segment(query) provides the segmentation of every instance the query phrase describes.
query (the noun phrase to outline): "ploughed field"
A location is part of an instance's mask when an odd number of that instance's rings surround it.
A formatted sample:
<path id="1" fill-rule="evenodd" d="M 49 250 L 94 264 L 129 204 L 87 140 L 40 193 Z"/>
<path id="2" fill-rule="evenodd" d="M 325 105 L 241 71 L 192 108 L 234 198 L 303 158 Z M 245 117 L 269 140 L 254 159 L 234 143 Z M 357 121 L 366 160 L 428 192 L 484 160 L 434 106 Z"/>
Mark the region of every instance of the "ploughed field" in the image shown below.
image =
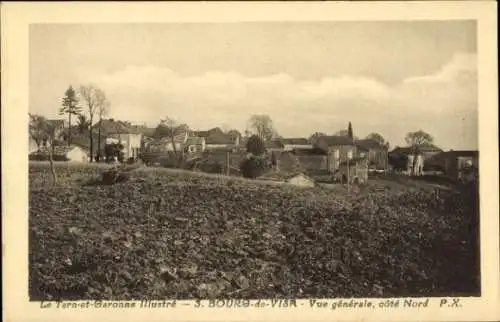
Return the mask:
<path id="1" fill-rule="evenodd" d="M 120 300 L 132 299 L 285 298 L 314 298 L 479 295 L 478 195 L 476 186 L 442 187 L 406 179 L 394 180 L 373 180 L 364 188 L 347 193 L 345 187 L 303 189 L 235 178 L 154 168 L 141 168 L 133 172 L 130 181 L 111 185 L 86 184 L 89 180 L 98 177 L 103 170 L 101 166 L 57 164 L 57 171 L 60 181 L 56 186 L 50 184 L 50 169 L 47 164 L 31 164 L 29 169 L 30 191 L 29 232 L 29 287 L 31 300 L 60 300 L 93 299 Z"/>

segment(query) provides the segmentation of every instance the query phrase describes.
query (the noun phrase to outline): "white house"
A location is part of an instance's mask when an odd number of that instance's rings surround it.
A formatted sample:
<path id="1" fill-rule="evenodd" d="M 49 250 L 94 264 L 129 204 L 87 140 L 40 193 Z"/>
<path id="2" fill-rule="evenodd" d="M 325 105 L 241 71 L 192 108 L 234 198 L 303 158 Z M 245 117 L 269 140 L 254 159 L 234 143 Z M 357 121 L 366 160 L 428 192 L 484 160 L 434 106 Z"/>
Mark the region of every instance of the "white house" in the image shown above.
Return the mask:
<path id="1" fill-rule="evenodd" d="M 141 150 L 142 137 L 142 133 L 113 133 L 108 135 L 107 140 L 106 138 L 106 144 L 110 144 L 107 142 L 120 143 L 124 146 L 123 152 L 125 159 L 138 157 Z"/>
<path id="2" fill-rule="evenodd" d="M 199 137 L 191 136 L 189 137 L 188 137 L 185 143 L 185 152 L 192 153 L 202 152 L 205 151 L 206 147 L 206 141 L 204 137 Z"/>
<path id="3" fill-rule="evenodd" d="M 173 152 L 174 150 L 178 152 L 182 151 L 188 139 L 188 133 L 186 132 L 174 137 L 174 145 L 171 138 L 166 137 L 148 142 L 145 147 L 146 152 L 159 153 Z M 175 149 L 173 148 L 175 143 Z"/>

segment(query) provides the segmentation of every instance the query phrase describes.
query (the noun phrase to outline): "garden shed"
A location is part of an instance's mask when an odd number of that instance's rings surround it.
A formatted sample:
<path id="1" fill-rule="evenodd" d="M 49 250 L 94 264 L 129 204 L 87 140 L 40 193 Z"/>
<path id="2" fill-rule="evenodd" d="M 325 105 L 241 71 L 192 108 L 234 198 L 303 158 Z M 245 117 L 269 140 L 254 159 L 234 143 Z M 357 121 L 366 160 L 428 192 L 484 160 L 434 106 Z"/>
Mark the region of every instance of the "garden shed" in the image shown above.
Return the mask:
<path id="1" fill-rule="evenodd" d="M 313 187 L 316 185 L 315 180 L 301 172 L 289 173 L 284 172 L 280 171 L 270 171 L 257 178 L 260 180 L 273 181 L 278 183 L 289 184 L 296 186 L 305 187 Z"/>

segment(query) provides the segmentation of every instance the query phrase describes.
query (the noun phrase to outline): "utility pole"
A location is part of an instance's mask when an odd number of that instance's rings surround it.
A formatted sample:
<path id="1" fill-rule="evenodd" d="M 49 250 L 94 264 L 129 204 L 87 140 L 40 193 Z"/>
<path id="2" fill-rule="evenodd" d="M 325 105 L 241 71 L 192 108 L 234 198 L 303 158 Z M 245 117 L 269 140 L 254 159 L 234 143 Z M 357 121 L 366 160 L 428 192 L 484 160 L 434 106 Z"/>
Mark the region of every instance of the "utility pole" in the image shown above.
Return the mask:
<path id="1" fill-rule="evenodd" d="M 347 155 L 347 190 L 348 194 L 350 190 L 350 166 L 349 161 L 352 157 L 352 150 L 348 150 Z"/>

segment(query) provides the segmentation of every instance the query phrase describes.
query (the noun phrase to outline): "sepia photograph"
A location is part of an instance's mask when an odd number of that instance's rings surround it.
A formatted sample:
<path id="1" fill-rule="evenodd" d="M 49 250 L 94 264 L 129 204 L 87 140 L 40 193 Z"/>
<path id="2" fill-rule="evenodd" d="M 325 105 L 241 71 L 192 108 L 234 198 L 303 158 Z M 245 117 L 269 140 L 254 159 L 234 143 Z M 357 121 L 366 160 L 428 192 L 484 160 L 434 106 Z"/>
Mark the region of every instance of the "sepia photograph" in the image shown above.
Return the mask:
<path id="1" fill-rule="evenodd" d="M 484 247 L 484 182 L 495 174 L 484 170 L 486 150 L 481 142 L 480 117 L 480 59 L 478 19 L 430 19 L 284 20 L 79 22 L 72 22 L 34 22 L 26 26 L 27 110 L 19 109 L 26 123 L 17 125 L 28 150 L 18 157 L 26 160 L 26 198 L 27 301 L 55 308 L 89 308 L 175 308 L 177 301 L 192 301 L 191 307 L 247 307 L 292 308 L 305 299 L 308 307 L 322 307 L 318 299 L 335 300 L 324 305 L 336 309 L 427 309 L 432 298 L 445 298 L 435 306 L 459 307 L 458 298 L 480 299 L 485 296 L 485 285 L 499 280 L 488 278 L 481 263 L 489 256 Z"/>
<path id="2" fill-rule="evenodd" d="M 477 85 L 476 28 L 475 21 L 430 21 L 422 22 L 317 22 L 84 25 L 30 25 L 30 148 L 29 199 L 30 299 L 35 300 L 114 299 L 306 298 L 452 296 L 480 296 Z"/>

